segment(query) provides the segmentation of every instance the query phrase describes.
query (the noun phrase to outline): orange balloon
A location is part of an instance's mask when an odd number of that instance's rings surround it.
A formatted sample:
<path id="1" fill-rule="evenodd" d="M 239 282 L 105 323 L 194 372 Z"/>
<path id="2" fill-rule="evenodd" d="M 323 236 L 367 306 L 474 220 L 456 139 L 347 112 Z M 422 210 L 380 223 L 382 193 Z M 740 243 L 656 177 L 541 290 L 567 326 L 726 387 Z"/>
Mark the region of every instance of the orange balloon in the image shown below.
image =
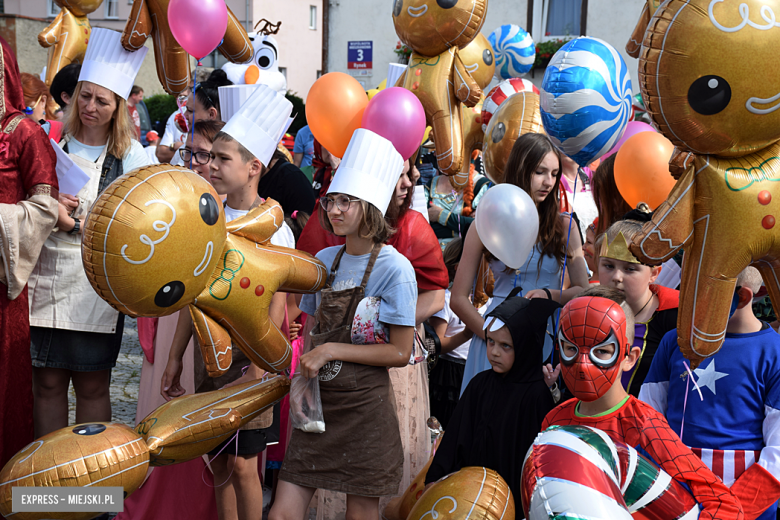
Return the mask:
<path id="1" fill-rule="evenodd" d="M 614 166 L 614 175 L 617 188 L 624 199 L 631 207 L 635 207 L 639 202 L 644 202 L 654 210 L 665 200 L 676 182 L 669 170 L 669 161 L 672 155 L 674 147 L 670 140 L 659 133 L 653 132 L 641 132 L 628 139 L 621 147 L 617 153 Z"/>
<path id="2" fill-rule="evenodd" d="M 343 157 L 353 133 L 361 124 L 363 113 L 368 103 L 368 98 L 363 88 L 357 80 L 347 74 L 339 72 L 332 72 L 320 77 L 313 85 L 309 92 L 306 102 L 306 115 L 308 124 L 313 135 L 318 142 L 332 154 L 338 157 Z"/>

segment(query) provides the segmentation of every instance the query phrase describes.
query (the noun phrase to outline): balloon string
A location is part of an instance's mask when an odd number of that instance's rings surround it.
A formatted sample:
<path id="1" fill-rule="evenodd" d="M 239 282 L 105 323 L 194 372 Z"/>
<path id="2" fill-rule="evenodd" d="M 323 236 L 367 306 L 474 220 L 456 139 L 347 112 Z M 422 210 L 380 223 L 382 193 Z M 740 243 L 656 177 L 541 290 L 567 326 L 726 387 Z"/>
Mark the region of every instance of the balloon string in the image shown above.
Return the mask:
<path id="1" fill-rule="evenodd" d="M 235 441 L 235 450 L 234 457 L 238 456 L 237 452 L 238 450 L 238 440 L 237 438 L 240 430 L 237 430 L 233 436 L 229 440 L 219 451 L 215 456 L 208 461 L 209 466 L 222 452 L 231 442 Z M 220 484 L 213 486 L 206 481 L 205 476 L 206 467 L 203 468 L 202 475 L 202 479 L 205 485 L 214 488 L 220 487 L 226 484 L 231 477 L 233 472 L 235 468 L 235 457 L 234 459 L 234 463 L 228 476 L 225 481 Z"/>
<path id="2" fill-rule="evenodd" d="M 577 191 L 577 183 L 579 176 L 579 170 L 574 182 L 574 188 L 572 196 L 570 219 L 567 234 L 566 244 L 563 267 L 560 286 L 560 303 L 563 304 L 563 287 L 567 265 L 568 251 L 573 219 L 573 206 Z M 554 324 L 553 332 L 557 331 L 558 325 L 556 315 L 557 317 L 559 311 L 556 311 L 553 315 L 553 326 Z M 553 365 L 555 349 L 553 348 L 550 355 L 550 363 Z"/>
<path id="3" fill-rule="evenodd" d="M 235 440 L 235 450 L 234 457 L 237 457 L 238 446 L 238 442 L 237 438 L 240 430 L 237 430 L 233 436 L 230 439 L 219 451 L 215 456 L 208 461 L 208 466 L 215 460 L 230 443 Z M 235 468 L 235 458 L 234 463 L 230 473 L 223 483 L 213 486 L 209 485 L 205 478 L 205 472 L 206 468 L 204 466 L 202 473 L 202 479 L 205 484 L 210 487 L 215 488 L 220 487 L 226 484 L 232 475 Z M 242 368 L 241 377 L 245 375 L 250 365 L 246 365 L 246 366 Z M 265 380 L 264 376 L 261 382 Z"/>
<path id="4" fill-rule="evenodd" d="M 192 170 L 193 161 L 194 159 L 194 155 L 193 150 L 190 150 L 190 154 L 189 169 Z M 188 129 L 190 134 L 194 131 L 194 109 L 192 112 L 192 122 L 190 128 Z M 194 78 L 197 79 L 197 75 L 198 67 L 201 65 L 200 60 L 196 63 L 195 73 L 194 74 Z M 195 81 L 193 81 L 193 89 L 191 93 L 193 98 L 193 104 L 194 102 L 195 92 L 194 87 L 195 89 Z M 187 136 L 185 136 L 185 141 L 184 146 L 186 149 L 186 141 Z M 192 139 L 193 143 L 193 149 L 194 147 L 194 135 Z"/>
<path id="5" fill-rule="evenodd" d="M 682 442 L 685 417 L 685 411 L 686 413 L 688 394 L 690 382 L 693 380 L 693 374 L 687 362 L 683 360 L 683 363 L 689 376 L 686 380 L 686 388 L 684 400 L 683 410 L 681 422 L 680 434 L 679 437 Z M 699 394 L 701 400 L 703 401 L 703 396 L 700 387 L 696 381 L 694 381 L 694 385 Z"/>

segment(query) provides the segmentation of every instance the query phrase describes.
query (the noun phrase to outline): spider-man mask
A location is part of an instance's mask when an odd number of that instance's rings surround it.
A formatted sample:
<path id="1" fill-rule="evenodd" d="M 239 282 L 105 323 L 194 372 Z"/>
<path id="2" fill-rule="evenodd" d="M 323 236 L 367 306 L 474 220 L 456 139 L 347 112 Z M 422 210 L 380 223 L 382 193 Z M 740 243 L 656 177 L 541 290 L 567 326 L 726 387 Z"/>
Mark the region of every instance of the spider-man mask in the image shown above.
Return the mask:
<path id="1" fill-rule="evenodd" d="M 558 347 L 562 365 L 561 372 L 568 389 L 578 398 L 587 402 L 594 401 L 603 396 L 618 379 L 620 362 L 628 355 L 629 347 L 626 332 L 626 320 L 624 312 L 616 302 L 600 297 L 581 297 L 571 301 L 561 310 L 558 338 Z M 612 355 L 607 356 L 610 350 Z"/>

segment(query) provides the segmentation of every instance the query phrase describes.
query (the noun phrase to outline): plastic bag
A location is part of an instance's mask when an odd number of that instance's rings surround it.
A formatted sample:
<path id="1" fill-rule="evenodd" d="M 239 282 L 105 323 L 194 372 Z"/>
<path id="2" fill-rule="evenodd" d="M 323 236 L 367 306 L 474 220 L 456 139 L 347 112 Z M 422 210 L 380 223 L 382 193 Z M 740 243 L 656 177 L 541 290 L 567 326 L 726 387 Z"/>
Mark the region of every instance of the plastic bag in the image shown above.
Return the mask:
<path id="1" fill-rule="evenodd" d="M 290 394 L 290 419 L 293 427 L 309 433 L 323 433 L 325 429 L 324 419 L 320 394 L 318 378 L 307 379 L 298 372 L 294 377 L 291 384 Z"/>
<path id="2" fill-rule="evenodd" d="M 307 379 L 302 375 L 300 362 L 298 363 L 293 376 L 289 395 L 290 413 L 290 419 L 292 427 L 308 433 L 324 433 L 325 425 L 318 378 Z M 308 352 L 311 348 L 311 342 L 309 338 L 310 328 L 304 327 L 304 345 L 301 354 Z"/>

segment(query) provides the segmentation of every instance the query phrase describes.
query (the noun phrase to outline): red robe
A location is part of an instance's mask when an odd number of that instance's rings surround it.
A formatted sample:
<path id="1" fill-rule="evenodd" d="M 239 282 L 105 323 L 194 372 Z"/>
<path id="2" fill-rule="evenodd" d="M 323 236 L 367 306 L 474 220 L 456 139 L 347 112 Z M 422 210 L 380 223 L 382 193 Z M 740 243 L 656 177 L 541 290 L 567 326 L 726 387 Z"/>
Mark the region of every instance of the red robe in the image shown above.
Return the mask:
<path id="1" fill-rule="evenodd" d="M 399 219 L 396 227 L 396 231 L 387 242 L 410 261 L 415 270 L 415 274 L 419 291 L 447 289 L 449 283 L 448 275 L 443 259 L 442 252 L 435 234 L 430 225 L 420 213 L 414 210 L 407 210 Z M 314 255 L 326 247 L 345 245 L 345 238 L 326 231 L 321 227 L 319 220 L 319 214 L 321 207 L 317 205 L 316 211 L 307 222 L 297 243 L 296 248 Z"/>
<path id="2" fill-rule="evenodd" d="M 618 409 L 606 415 L 597 417 L 582 417 L 575 413 L 579 399 L 570 399 L 549 412 L 542 425 L 542 431 L 552 425 L 585 425 L 602 430 L 615 440 L 623 442 L 635 448 L 643 450 L 664 470 L 674 479 L 689 486 L 693 495 L 702 507 L 699 519 L 740 520 L 745 518 L 738 500 L 718 477 L 684 444 L 670 427 L 663 416 L 650 406 L 630 395 L 628 400 Z"/>
<path id="3" fill-rule="evenodd" d="M 6 285 L 0 284 L 0 467 L 27 444 L 33 441 L 33 421 L 32 370 L 30 350 L 29 306 L 26 286 L 15 300 L 8 300 Z M 44 130 L 36 123 L 25 116 L 11 134 L 0 133 L 0 204 L 16 204 L 26 198 L 35 185 L 47 185 L 54 188 L 54 197 L 58 186 L 55 167 L 56 157 Z M 3 59 L 3 102 L 0 115 L 2 129 L 24 109 L 20 75 L 15 57 L 6 42 L 1 39 Z"/>

